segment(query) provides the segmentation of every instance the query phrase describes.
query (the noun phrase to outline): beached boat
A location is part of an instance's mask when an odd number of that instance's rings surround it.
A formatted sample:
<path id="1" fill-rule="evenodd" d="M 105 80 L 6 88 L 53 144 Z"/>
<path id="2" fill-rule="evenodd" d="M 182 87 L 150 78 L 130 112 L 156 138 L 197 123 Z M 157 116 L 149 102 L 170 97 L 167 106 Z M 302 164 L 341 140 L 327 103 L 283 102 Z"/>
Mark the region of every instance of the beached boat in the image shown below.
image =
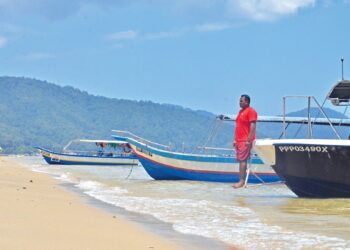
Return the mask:
<path id="1" fill-rule="evenodd" d="M 300 197 L 321 198 L 350 198 L 350 139 L 342 139 L 334 127 L 335 124 L 342 126 L 350 126 L 350 119 L 329 119 L 314 97 L 310 96 L 306 96 L 308 99 L 308 109 L 310 112 L 310 101 L 314 100 L 318 106 L 321 113 L 325 116 L 327 121 L 321 122 L 319 119 L 311 118 L 309 111 L 307 120 L 308 128 L 308 139 L 297 139 L 257 140 L 254 147 L 255 150 L 265 163 L 272 165 L 275 171 L 292 191 Z M 350 81 L 343 80 L 336 83 L 326 98 L 337 106 L 350 106 Z M 331 127 L 338 139 L 312 139 L 312 126 L 317 119 L 318 125 L 327 125 Z M 285 117 L 285 111 L 283 117 L 283 124 L 287 124 L 289 119 Z M 285 134 L 285 126 L 284 127 L 284 136 Z"/>
<path id="2" fill-rule="evenodd" d="M 112 135 L 116 140 L 124 140 L 129 143 L 134 153 L 138 158 L 140 162 L 150 176 L 157 180 L 190 180 L 201 181 L 224 182 L 235 182 L 239 181 L 239 167 L 238 162 L 232 154 L 221 155 L 213 154 L 189 154 L 170 151 L 167 146 L 149 141 L 134 135 L 126 131 L 112 130 L 121 135 Z M 265 165 L 258 157 L 252 157 L 250 164 L 250 173 L 248 176 L 248 183 L 265 183 L 278 182 L 280 179 L 269 165 Z"/>
<path id="3" fill-rule="evenodd" d="M 48 164 L 73 165 L 137 165 L 138 163 L 137 157 L 133 154 L 130 147 L 128 143 L 124 141 L 106 140 L 94 140 L 79 139 L 70 141 L 63 149 L 62 152 L 57 152 L 43 148 L 37 147 L 40 153 Z M 80 147 L 80 150 L 68 149 L 73 145 L 77 144 L 79 145 L 83 144 L 88 146 Z M 91 147 L 96 147 L 92 151 Z"/>

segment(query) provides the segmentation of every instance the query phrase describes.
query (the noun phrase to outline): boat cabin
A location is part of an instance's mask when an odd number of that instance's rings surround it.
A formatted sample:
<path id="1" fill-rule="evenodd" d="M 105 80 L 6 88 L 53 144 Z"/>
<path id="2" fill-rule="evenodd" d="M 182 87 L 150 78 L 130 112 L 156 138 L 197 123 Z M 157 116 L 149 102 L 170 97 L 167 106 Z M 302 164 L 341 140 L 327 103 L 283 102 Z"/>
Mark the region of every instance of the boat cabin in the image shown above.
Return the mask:
<path id="1" fill-rule="evenodd" d="M 79 139 L 70 141 L 63 149 L 63 152 L 68 154 L 91 155 L 102 157 L 125 156 L 132 155 L 131 149 L 128 143 L 124 141 L 110 140 L 99 140 Z"/>
<path id="2" fill-rule="evenodd" d="M 350 104 L 350 81 L 348 80 L 341 80 L 335 84 L 327 96 L 327 99 L 330 100 L 333 105 L 338 106 L 349 106 Z"/>

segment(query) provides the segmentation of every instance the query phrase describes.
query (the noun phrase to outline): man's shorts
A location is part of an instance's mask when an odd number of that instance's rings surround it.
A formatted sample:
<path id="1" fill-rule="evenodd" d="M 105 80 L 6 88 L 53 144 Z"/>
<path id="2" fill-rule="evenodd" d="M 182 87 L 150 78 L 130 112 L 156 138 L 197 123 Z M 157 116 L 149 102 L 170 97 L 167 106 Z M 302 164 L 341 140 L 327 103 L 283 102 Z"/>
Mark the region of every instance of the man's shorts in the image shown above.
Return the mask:
<path id="1" fill-rule="evenodd" d="M 252 144 L 246 144 L 246 141 L 236 142 L 236 157 L 238 161 L 247 161 L 250 157 L 252 146 Z"/>

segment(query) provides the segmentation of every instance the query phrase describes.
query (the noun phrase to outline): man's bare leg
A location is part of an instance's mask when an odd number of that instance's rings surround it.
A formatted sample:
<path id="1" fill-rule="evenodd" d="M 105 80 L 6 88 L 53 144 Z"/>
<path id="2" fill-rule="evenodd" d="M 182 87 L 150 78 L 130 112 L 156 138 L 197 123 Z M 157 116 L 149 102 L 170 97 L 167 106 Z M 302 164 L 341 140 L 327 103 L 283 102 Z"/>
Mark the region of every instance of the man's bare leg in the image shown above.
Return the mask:
<path id="1" fill-rule="evenodd" d="M 240 161 L 239 166 L 240 177 L 240 181 L 234 184 L 233 183 L 233 188 L 240 188 L 244 186 L 247 172 L 247 161 Z"/>

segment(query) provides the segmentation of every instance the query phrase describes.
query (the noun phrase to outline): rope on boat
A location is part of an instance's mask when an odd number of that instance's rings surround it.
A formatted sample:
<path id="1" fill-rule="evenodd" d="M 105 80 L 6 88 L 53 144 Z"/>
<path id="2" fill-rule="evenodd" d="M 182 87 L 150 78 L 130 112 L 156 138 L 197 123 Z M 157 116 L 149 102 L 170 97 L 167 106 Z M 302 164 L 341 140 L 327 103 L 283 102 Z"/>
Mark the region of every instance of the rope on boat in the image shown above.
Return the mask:
<path id="1" fill-rule="evenodd" d="M 217 125 L 217 121 L 215 119 L 212 123 L 212 125 L 210 127 L 208 134 L 208 138 L 204 141 L 203 146 L 204 148 L 207 144 L 208 146 L 208 144 L 211 139 L 213 132 L 215 129 Z"/>
<path id="2" fill-rule="evenodd" d="M 135 165 L 132 165 L 131 169 L 130 170 L 128 175 L 126 176 L 125 181 L 127 178 L 128 180 L 131 175 L 133 170 L 133 169 Z"/>
<path id="3" fill-rule="evenodd" d="M 129 178 L 131 174 L 134 169 L 134 166 L 138 166 L 138 164 L 136 165 L 137 164 L 132 164 L 131 168 L 128 175 L 125 177 L 125 180 L 129 179 Z"/>
<path id="4" fill-rule="evenodd" d="M 294 136 L 296 138 L 301 130 L 304 124 L 305 123 L 301 123 L 299 126 L 299 127 Z"/>
<path id="5" fill-rule="evenodd" d="M 341 125 L 341 123 L 342 123 L 348 108 L 348 106 L 346 106 L 345 111 L 344 109 L 343 115 L 340 122 L 338 127 L 342 126 Z"/>
<path id="6" fill-rule="evenodd" d="M 247 187 L 249 175 L 250 175 L 251 160 L 252 159 L 249 159 L 249 163 L 247 165 L 246 174 L 245 183 L 244 181 L 244 186 L 242 187 Z"/>
<path id="7" fill-rule="evenodd" d="M 206 134 L 210 135 L 207 137 L 209 138 L 203 138 L 203 143 L 200 143 L 200 145 L 206 145 L 207 144 L 209 140 L 213 130 L 214 130 L 216 124 L 216 120 L 213 120 L 213 122 L 211 124 L 208 128 L 208 132 Z M 191 153 L 195 153 L 198 149 L 194 147 L 193 147 L 191 151 Z M 202 148 L 202 152 L 204 152 L 204 146 Z"/>
<path id="8" fill-rule="evenodd" d="M 216 137 L 220 131 L 223 125 L 223 121 L 219 121 L 215 120 L 214 121 L 211 127 L 209 135 L 202 148 L 203 148 L 204 151 L 205 149 L 209 143 L 211 143 Z"/>
<path id="9" fill-rule="evenodd" d="M 252 164 L 252 160 L 250 157 L 249 163 L 247 165 L 246 177 L 244 187 L 248 188 L 248 179 L 250 174 L 254 175 L 261 183 L 260 183 L 249 185 L 249 187 L 255 187 L 265 185 L 272 185 L 285 183 L 283 181 L 267 182 L 266 182 L 253 171 L 251 169 Z"/>

